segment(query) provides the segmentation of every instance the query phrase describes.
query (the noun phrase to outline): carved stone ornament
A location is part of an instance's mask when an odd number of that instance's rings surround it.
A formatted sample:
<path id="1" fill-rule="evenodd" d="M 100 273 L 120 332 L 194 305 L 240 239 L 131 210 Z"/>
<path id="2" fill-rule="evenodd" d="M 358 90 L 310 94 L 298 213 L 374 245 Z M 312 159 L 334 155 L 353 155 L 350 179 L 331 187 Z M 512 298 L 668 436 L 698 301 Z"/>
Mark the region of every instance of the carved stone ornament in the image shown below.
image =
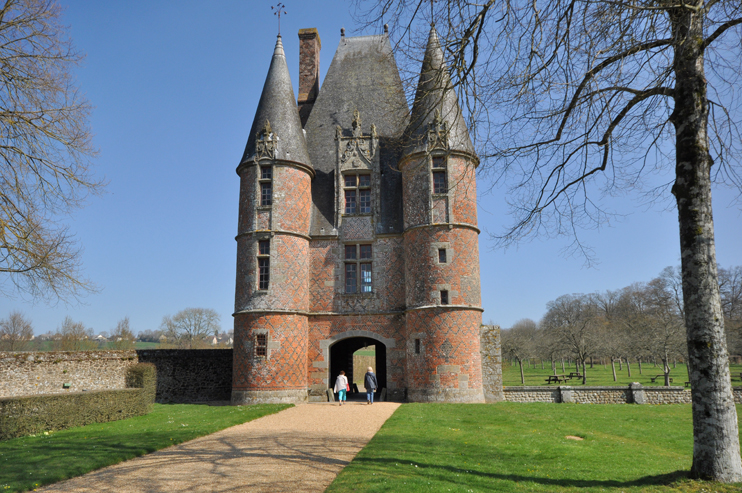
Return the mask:
<path id="1" fill-rule="evenodd" d="M 449 148 L 449 143 L 447 122 L 441 120 L 440 111 L 436 108 L 433 119 L 428 125 L 427 146 L 428 152 L 435 149 L 448 150 Z"/>
<path id="2" fill-rule="evenodd" d="M 356 109 L 353 114 L 352 131 L 353 137 L 359 137 L 362 135 L 361 130 L 361 123 L 362 123 L 359 111 Z"/>
<path id="3" fill-rule="evenodd" d="M 361 123 L 361 118 L 357 109 L 353 112 L 352 133 L 353 137 L 347 138 L 342 138 L 342 129 L 338 126 L 336 130 L 336 137 L 340 142 L 339 150 L 341 163 L 349 163 L 354 167 L 358 167 L 360 164 L 356 158 L 361 156 L 365 161 L 370 162 L 376 151 L 378 140 L 375 124 L 371 126 L 371 134 L 364 136 L 362 132 Z"/>
<path id="4" fill-rule="evenodd" d="M 278 136 L 274 134 L 269 121 L 267 119 L 262 129 L 258 131 L 256 138 L 255 153 L 254 161 L 257 162 L 262 159 L 275 159 L 277 150 Z"/>

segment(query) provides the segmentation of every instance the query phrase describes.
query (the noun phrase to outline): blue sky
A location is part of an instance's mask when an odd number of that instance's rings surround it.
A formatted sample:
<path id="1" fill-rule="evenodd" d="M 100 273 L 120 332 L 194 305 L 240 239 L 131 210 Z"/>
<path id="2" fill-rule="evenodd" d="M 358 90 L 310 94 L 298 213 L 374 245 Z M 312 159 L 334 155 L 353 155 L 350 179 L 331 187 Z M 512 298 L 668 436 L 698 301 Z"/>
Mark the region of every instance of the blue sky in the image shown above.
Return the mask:
<path id="1" fill-rule="evenodd" d="M 76 73 L 80 86 L 95 108 L 90 122 L 100 154 L 96 161 L 97 173 L 108 180 L 107 194 L 90 199 L 87 207 L 62 220 L 69 224 L 84 248 L 85 274 L 103 290 L 84 299 L 83 304 L 47 306 L 17 299 L 0 298 L 0 318 L 17 308 L 32 320 L 36 334 L 55 330 L 67 315 L 99 332 L 112 330 L 118 320 L 129 315 L 133 331 L 158 329 L 163 316 L 187 307 L 214 308 L 221 316 L 222 330 L 231 330 L 235 279 L 238 178 L 234 171 L 243 152 L 273 50 L 277 26 L 268 2 L 224 1 L 140 1 L 114 2 L 63 0 L 65 21 L 77 48 L 88 56 Z M 667 266 L 680 263 L 676 210 L 638 209 L 636 195 L 612 200 L 617 210 L 628 215 L 615 225 L 583 233 L 582 239 L 594 249 L 600 264 L 585 269 L 584 259 L 561 256 L 566 239 L 539 239 L 505 251 L 494 249 L 487 232 L 499 232 L 509 223 L 503 189 L 480 194 L 480 249 L 484 319 L 508 327 L 521 318 L 540 319 L 548 302 L 563 294 L 620 288 L 637 281 L 648 281 Z M 296 93 L 298 72 L 298 29 L 316 26 L 322 39 L 321 80 L 329 66 L 344 26 L 348 35 L 357 35 L 347 2 L 336 1 L 291 2 L 282 21 L 283 41 Z M 731 190 L 716 189 L 714 199 L 718 262 L 723 266 L 742 265 L 742 214 Z M 481 179 L 480 192 L 491 188 Z"/>

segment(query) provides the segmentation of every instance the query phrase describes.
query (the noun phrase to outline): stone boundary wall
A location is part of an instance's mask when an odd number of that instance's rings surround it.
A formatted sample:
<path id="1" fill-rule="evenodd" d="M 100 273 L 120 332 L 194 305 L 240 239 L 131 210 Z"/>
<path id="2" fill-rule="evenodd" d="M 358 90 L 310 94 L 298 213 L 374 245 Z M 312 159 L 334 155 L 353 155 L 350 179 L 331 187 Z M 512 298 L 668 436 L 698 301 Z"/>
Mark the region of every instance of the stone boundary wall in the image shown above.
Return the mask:
<path id="1" fill-rule="evenodd" d="M 153 363 L 157 369 L 157 382 L 156 403 L 182 403 L 216 401 L 230 401 L 232 388 L 232 365 L 233 349 L 194 349 L 190 350 L 166 349 L 157 349 L 153 350 L 137 350 L 139 362 Z"/>
<path id="2" fill-rule="evenodd" d="M 232 349 L 162 350 L 148 350 L 53 352 L 0 352 L 0 398 L 28 395 L 52 394 L 99 390 L 126 389 L 125 376 L 127 368 L 139 362 L 151 362 L 157 367 L 157 393 L 156 402 L 181 402 L 230 401 L 232 378 Z"/>
<path id="3" fill-rule="evenodd" d="M 24 395 L 32 395 L 77 392 L 88 390 L 110 390 L 126 388 L 125 379 L 126 370 L 138 362 L 137 353 L 133 350 L 127 351 L 31 352 L 0 352 L 0 397 L 12 397 Z"/>
<path id="4" fill-rule="evenodd" d="M 482 325 L 480 328 L 480 347 L 482 371 L 482 383 L 484 396 L 487 403 L 498 402 L 506 400 L 503 394 L 502 375 L 501 340 L 501 331 L 499 325 Z"/>
<path id="5" fill-rule="evenodd" d="M 578 387 L 570 386 L 530 386 L 504 387 L 504 396 L 506 401 L 513 402 L 537 402 L 595 404 L 622 404 L 626 403 L 649 404 L 691 404 L 691 391 L 683 387 L 646 387 L 635 383 L 627 386 L 616 387 L 582 386 Z M 742 387 L 733 387 L 734 402 L 742 405 Z"/>

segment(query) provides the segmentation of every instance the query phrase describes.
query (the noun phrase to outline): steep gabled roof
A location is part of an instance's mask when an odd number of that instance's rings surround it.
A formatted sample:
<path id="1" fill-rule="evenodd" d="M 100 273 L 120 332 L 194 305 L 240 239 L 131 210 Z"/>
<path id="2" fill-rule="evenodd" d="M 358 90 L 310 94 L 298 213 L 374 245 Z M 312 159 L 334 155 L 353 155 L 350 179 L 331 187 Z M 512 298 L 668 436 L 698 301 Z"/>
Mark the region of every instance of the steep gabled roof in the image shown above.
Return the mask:
<path id="1" fill-rule="evenodd" d="M 255 154 L 256 140 L 256 135 L 265 125 L 268 120 L 273 133 L 278 138 L 276 159 L 298 162 L 311 166 L 310 160 L 300 120 L 296 101 L 288 69 L 280 34 L 276 43 L 270 66 L 250 132 L 245 150 L 240 164 L 250 161 Z"/>
<path id="2" fill-rule="evenodd" d="M 320 235 L 322 228 L 327 235 L 333 229 L 335 193 L 334 183 L 336 160 L 336 126 L 340 126 L 347 131 L 352 128 L 353 110 L 358 110 L 363 122 L 363 134 L 369 134 L 371 124 L 375 124 L 379 138 L 381 166 L 381 214 L 376 232 L 401 232 L 402 225 L 401 174 L 395 170 L 400 151 L 400 139 L 407 123 L 408 108 L 399 74 L 388 37 L 384 35 L 353 37 L 342 37 L 305 127 L 308 149 L 316 174 L 312 185 L 313 203 L 311 235 Z"/>
<path id="3" fill-rule="evenodd" d="M 427 152 L 426 139 L 429 125 L 436 117 L 436 111 L 441 122 L 445 122 L 448 129 L 449 145 L 450 149 L 476 154 L 458 103 L 435 27 L 431 26 L 417 90 L 411 114 L 410 123 L 405 133 L 403 156 L 418 152 Z"/>

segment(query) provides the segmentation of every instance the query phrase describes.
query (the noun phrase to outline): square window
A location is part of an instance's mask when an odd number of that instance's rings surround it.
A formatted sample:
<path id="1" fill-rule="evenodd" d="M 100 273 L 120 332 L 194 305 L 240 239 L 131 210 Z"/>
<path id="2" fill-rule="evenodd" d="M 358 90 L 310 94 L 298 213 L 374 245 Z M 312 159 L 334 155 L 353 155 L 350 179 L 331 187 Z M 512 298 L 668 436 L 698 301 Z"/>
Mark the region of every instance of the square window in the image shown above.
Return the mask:
<path id="1" fill-rule="evenodd" d="M 267 356 L 267 334 L 256 334 L 255 343 L 255 356 Z"/>
<path id="2" fill-rule="evenodd" d="M 270 258 L 258 258 L 259 276 L 259 290 L 266 290 L 269 288 L 270 272 Z"/>
<path id="3" fill-rule="evenodd" d="M 370 187 L 370 175 L 359 175 L 359 187 Z"/>
<path id="4" fill-rule="evenodd" d="M 360 245 L 360 258 L 363 259 L 371 259 L 372 257 L 372 245 Z"/>
<path id="5" fill-rule="evenodd" d="M 446 171 L 437 171 L 433 173 L 433 188 L 434 188 L 433 192 L 436 194 L 443 194 L 447 193 L 446 176 Z"/>
<path id="6" fill-rule="evenodd" d="M 356 187 L 357 185 L 357 175 L 350 174 L 352 175 L 345 175 L 344 177 L 345 183 L 345 187 Z"/>
<path id="7" fill-rule="evenodd" d="M 356 213 L 357 208 L 356 195 L 356 190 L 345 190 L 345 214 L 352 214 Z"/>
<path id="8" fill-rule="evenodd" d="M 438 252 L 438 259 L 441 264 L 447 263 L 447 254 L 446 249 L 439 249 Z"/>
<path id="9" fill-rule="evenodd" d="M 347 263 L 345 266 L 345 292 L 349 294 L 355 294 L 357 291 L 357 264 L 353 263 Z"/>
<path id="10" fill-rule="evenodd" d="M 348 260 L 354 260 L 357 258 L 356 253 L 356 245 L 345 245 L 345 259 Z"/>
<path id="11" fill-rule="evenodd" d="M 443 305 L 447 305 L 449 304 L 449 300 L 448 291 L 446 290 L 442 290 L 440 291 L 441 303 Z"/>
<path id="12" fill-rule="evenodd" d="M 259 248 L 259 255 L 269 255 L 270 253 L 270 241 L 268 240 L 263 240 L 258 242 Z"/>
<path id="13" fill-rule="evenodd" d="M 272 179 L 272 168 L 269 166 L 264 166 L 260 168 L 261 170 L 261 179 Z"/>
<path id="14" fill-rule="evenodd" d="M 442 157 L 434 157 L 433 160 L 433 167 L 436 168 L 445 168 L 446 166 L 446 158 Z"/>
<path id="15" fill-rule="evenodd" d="M 261 183 L 261 206 L 272 206 L 272 185 L 269 181 L 268 183 Z"/>
<path id="16" fill-rule="evenodd" d="M 359 212 L 363 214 L 371 212 L 371 190 L 359 190 Z"/>

